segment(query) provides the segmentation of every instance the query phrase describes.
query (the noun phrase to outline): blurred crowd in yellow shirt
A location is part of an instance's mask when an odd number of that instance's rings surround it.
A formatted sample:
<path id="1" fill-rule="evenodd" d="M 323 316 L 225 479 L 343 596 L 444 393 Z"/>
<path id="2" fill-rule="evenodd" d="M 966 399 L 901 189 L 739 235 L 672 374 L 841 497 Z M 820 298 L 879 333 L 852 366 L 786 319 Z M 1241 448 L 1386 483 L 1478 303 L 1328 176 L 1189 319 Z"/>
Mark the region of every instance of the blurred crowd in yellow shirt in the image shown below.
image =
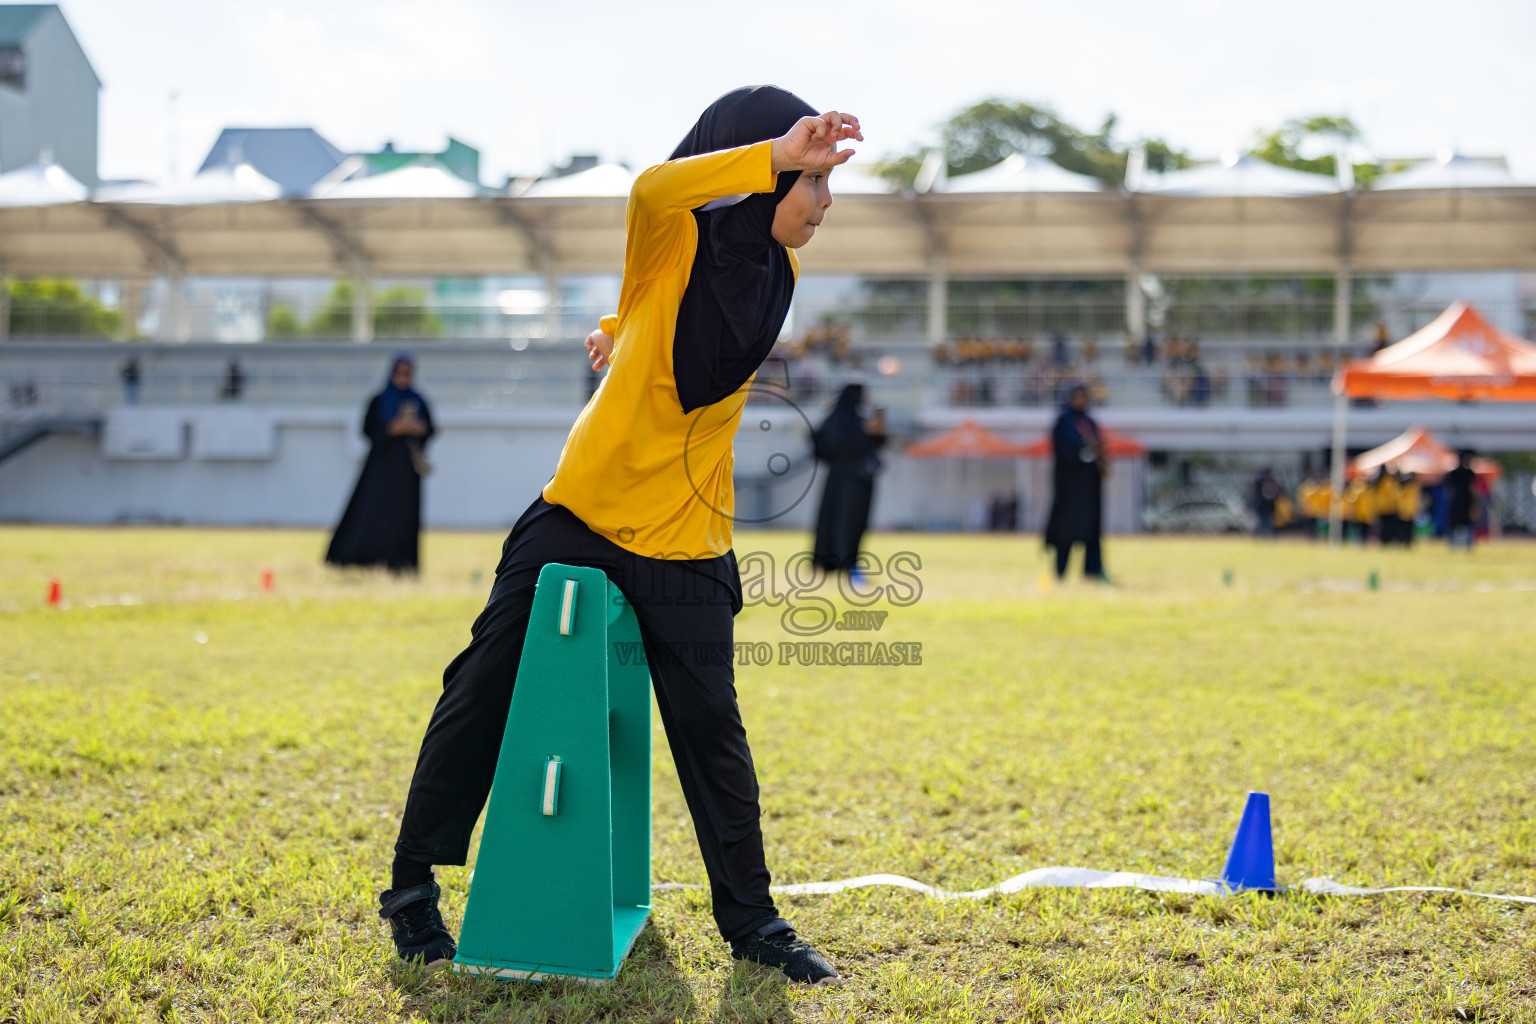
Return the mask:
<path id="1" fill-rule="evenodd" d="M 1423 502 L 1423 487 L 1413 473 L 1396 473 L 1384 466 L 1371 477 L 1360 476 L 1348 482 L 1338 499 L 1347 538 L 1363 541 L 1373 537 L 1383 544 L 1411 545 Z M 1297 504 L 1303 517 L 1312 523 L 1316 534 L 1325 536 L 1330 512 L 1330 500 L 1333 495 L 1329 482 L 1322 477 L 1312 476 L 1303 481 L 1297 491 Z"/>

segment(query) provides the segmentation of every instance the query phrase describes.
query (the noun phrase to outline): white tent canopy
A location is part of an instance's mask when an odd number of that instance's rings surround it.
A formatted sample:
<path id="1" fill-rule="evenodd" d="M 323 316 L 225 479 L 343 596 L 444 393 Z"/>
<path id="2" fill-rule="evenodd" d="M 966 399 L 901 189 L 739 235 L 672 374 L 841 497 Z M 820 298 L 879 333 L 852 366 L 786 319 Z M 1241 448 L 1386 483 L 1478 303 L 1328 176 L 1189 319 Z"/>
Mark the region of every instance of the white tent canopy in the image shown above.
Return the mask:
<path id="1" fill-rule="evenodd" d="M 376 175 L 349 178 L 316 190 L 314 198 L 332 200 L 384 201 L 394 200 L 423 200 L 471 198 L 481 194 L 479 186 L 463 179 L 437 164 L 412 164 Z"/>
<path id="2" fill-rule="evenodd" d="M 1068 171 L 1043 156 L 1013 154 L 997 164 L 979 171 L 949 178 L 942 191 L 950 193 L 1004 193 L 1027 192 L 1040 193 L 1089 192 L 1102 190 L 1102 184 L 1098 179 Z"/>
<path id="3" fill-rule="evenodd" d="M 597 165 L 576 173 L 532 182 L 521 195 L 531 197 L 627 197 L 634 182 L 635 174 L 622 165 L 609 163 Z"/>
<path id="4" fill-rule="evenodd" d="M 267 201 L 281 196 L 281 187 L 249 164 L 218 166 L 200 173 L 183 185 L 162 186 L 143 182 L 104 186 L 92 197 L 98 202 L 168 206 L 206 206 Z"/>
<path id="5" fill-rule="evenodd" d="M 1507 168 L 1491 162 L 1474 159 L 1448 150 L 1441 153 L 1437 159 L 1420 164 L 1407 170 L 1383 177 L 1374 183 L 1373 189 L 1381 190 L 1499 187 L 1520 185 Z"/>
<path id="6" fill-rule="evenodd" d="M 1161 195 L 1195 197 L 1288 197 L 1329 194 L 1341 191 L 1339 181 L 1329 176 L 1303 172 L 1277 166 L 1250 154 L 1230 155 L 1218 163 L 1149 176 L 1139 191 Z"/>
<path id="7" fill-rule="evenodd" d="M 46 207 L 80 202 L 86 199 L 89 190 L 55 162 L 47 161 L 20 167 L 0 175 L 0 208 Z"/>

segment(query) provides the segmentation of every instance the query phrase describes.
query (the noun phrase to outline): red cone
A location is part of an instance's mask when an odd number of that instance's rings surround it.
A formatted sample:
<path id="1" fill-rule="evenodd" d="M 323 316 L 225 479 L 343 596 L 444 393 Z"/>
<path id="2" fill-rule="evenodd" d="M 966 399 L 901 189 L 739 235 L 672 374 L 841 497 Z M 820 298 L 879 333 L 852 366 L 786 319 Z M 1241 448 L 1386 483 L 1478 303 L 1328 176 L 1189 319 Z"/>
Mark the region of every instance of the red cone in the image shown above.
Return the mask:
<path id="1" fill-rule="evenodd" d="M 261 578 L 261 587 L 263 591 L 270 592 L 274 590 L 274 584 L 273 571 L 269 569 L 262 571 Z"/>
<path id="2" fill-rule="evenodd" d="M 60 581 L 57 578 L 50 581 L 48 592 L 47 602 L 50 607 L 56 607 L 60 604 L 62 596 L 62 590 Z"/>

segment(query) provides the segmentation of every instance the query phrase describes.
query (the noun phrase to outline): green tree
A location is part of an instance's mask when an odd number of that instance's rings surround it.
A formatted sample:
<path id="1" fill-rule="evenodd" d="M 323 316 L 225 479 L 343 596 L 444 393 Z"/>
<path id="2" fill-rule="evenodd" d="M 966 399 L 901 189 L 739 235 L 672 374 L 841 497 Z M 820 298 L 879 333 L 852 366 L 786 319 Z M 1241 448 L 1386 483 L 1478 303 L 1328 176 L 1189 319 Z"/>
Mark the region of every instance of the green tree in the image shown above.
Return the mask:
<path id="1" fill-rule="evenodd" d="M 1315 157 L 1302 156 L 1302 151 L 1312 142 L 1331 143 L 1333 151 L 1341 150 L 1362 138 L 1362 131 L 1348 116 L 1316 115 L 1288 120 L 1275 130 L 1259 133 L 1252 154 L 1279 166 L 1334 176 L 1337 172 L 1337 152 L 1327 152 Z M 1356 184 L 1365 185 L 1382 175 L 1403 169 L 1408 165 L 1400 163 L 1361 162 L 1352 164 Z"/>
<path id="2" fill-rule="evenodd" d="M 1124 179 L 1130 149 L 1145 148 L 1149 170 L 1161 171 L 1189 165 L 1188 155 L 1159 139 L 1143 140 L 1133 145 L 1119 143 L 1114 136 L 1117 118 L 1111 113 L 1095 131 L 1087 131 L 1065 121 L 1050 108 L 1035 104 L 991 98 L 963 109 L 951 117 L 940 130 L 949 175 L 970 173 L 993 165 L 1015 153 L 1043 155 L 1066 170 L 1098 178 L 1109 185 L 1119 185 Z M 921 150 L 889 157 L 877 164 L 877 172 L 903 186 L 912 185 L 928 151 Z"/>
<path id="3" fill-rule="evenodd" d="M 281 302 L 276 302 L 268 306 L 265 335 L 268 339 L 289 339 L 303 337 L 304 328 L 293 308 Z"/>
<path id="4" fill-rule="evenodd" d="M 1301 150 L 1308 142 L 1317 141 L 1334 144 L 1334 148 L 1341 148 L 1360 139 L 1360 130 L 1349 117 L 1316 115 L 1312 117 L 1289 119 L 1276 130 L 1260 133 L 1252 154 L 1276 165 L 1313 173 L 1332 175 L 1337 174 L 1337 159 L 1334 151 L 1315 157 L 1301 156 Z"/>
<path id="5" fill-rule="evenodd" d="M 352 308 L 353 284 L 350 279 L 340 279 L 335 282 L 327 299 L 312 317 L 308 326 L 308 334 L 318 338 L 341 338 L 350 337 L 352 332 Z"/>
<path id="6" fill-rule="evenodd" d="M 441 332 L 441 325 L 428 306 L 423 289 L 395 286 L 384 291 L 375 297 L 374 312 L 375 335 L 383 337 L 401 337 L 418 338 L 437 337 Z"/>
<path id="7" fill-rule="evenodd" d="M 122 314 L 85 295 L 77 282 L 71 279 L 17 279 L 9 282 L 10 302 L 10 332 L 12 336 L 62 336 L 107 338 L 120 336 L 124 323 Z"/>
<path id="8" fill-rule="evenodd" d="M 425 292 L 418 288 L 395 286 L 374 295 L 372 306 L 375 337 L 437 337 L 441 332 L 441 325 L 427 304 Z M 353 283 L 349 278 L 336 281 L 329 296 L 310 321 L 308 333 L 318 338 L 333 338 L 350 337 L 352 330 Z"/>

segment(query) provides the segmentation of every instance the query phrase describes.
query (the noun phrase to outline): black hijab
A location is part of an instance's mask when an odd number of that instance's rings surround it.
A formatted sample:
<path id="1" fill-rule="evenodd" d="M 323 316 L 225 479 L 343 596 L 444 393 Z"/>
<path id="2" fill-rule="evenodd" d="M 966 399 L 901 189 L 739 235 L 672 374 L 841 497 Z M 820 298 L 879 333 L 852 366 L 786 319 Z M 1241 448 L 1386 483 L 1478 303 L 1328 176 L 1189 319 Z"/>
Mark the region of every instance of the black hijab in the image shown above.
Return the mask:
<path id="1" fill-rule="evenodd" d="M 786 318 L 794 288 L 794 272 L 785 248 L 772 238 L 771 230 L 777 204 L 797 182 L 800 171 L 780 172 L 774 192 L 753 194 L 729 205 L 709 204 L 693 211 L 698 227 L 698 247 L 679 309 L 673 345 L 674 376 L 684 414 L 721 400 L 742 387 L 772 350 Z M 668 159 L 673 160 L 780 138 L 801 118 L 817 112 L 793 94 L 772 85 L 734 89 L 710 105 Z"/>
<path id="2" fill-rule="evenodd" d="M 849 383 L 842 389 L 831 412 L 816 431 L 814 437 L 814 444 L 817 457 L 829 462 L 862 454 L 868 437 L 863 418 L 859 414 L 858 408 L 863 399 L 864 385 L 857 383 Z"/>

